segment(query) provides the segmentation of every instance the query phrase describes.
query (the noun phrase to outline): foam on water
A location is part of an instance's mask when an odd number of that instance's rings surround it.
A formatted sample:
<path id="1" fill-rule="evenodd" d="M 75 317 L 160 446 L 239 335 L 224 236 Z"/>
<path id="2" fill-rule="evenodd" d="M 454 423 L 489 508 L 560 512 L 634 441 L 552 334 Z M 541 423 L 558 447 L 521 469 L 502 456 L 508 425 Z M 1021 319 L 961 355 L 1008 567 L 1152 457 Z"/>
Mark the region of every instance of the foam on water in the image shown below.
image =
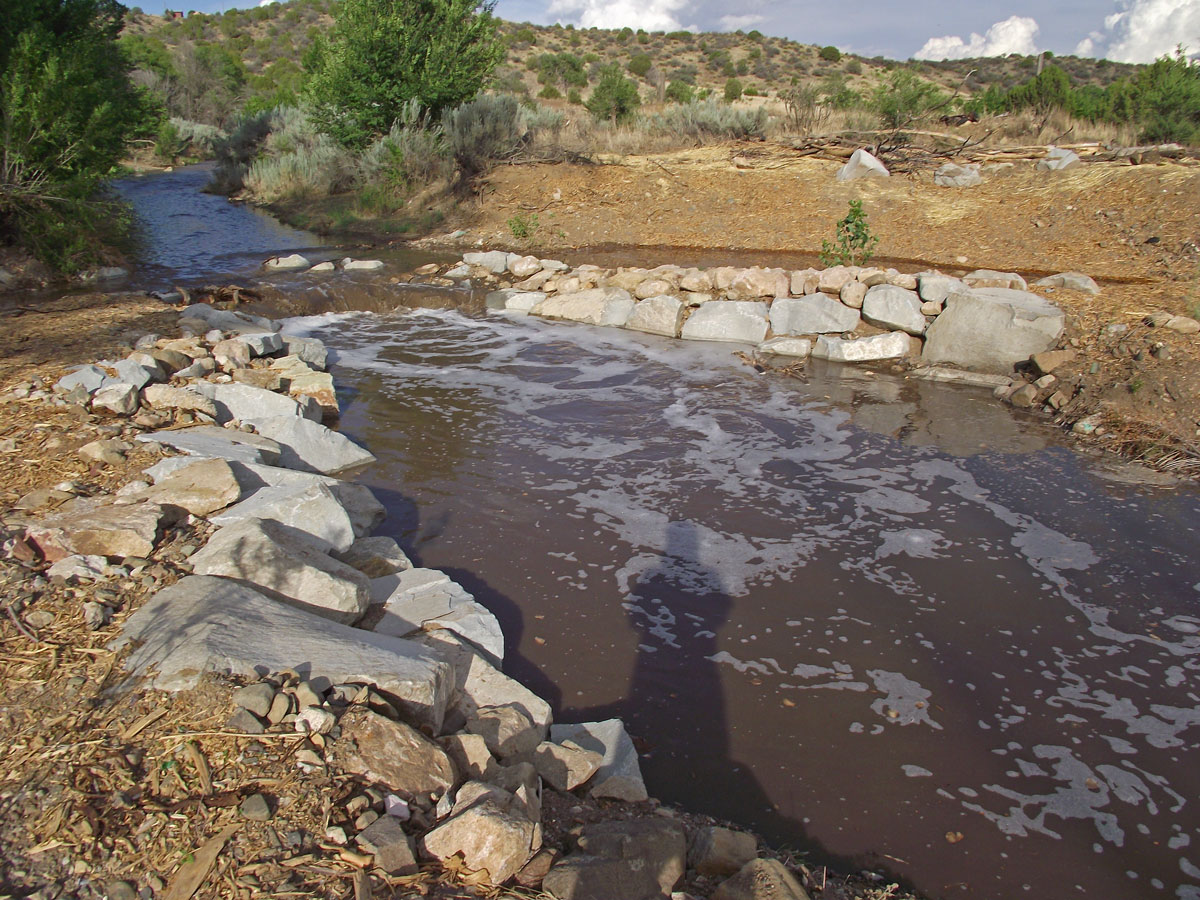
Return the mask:
<path id="1" fill-rule="evenodd" d="M 443 482 L 418 478 L 416 502 L 447 507 L 446 520 L 494 514 L 524 581 L 505 566 L 479 573 L 553 619 L 568 601 L 584 617 L 619 608 L 635 636 L 593 635 L 596 649 L 626 645 L 638 660 L 633 678 L 661 678 L 677 693 L 688 685 L 672 673 L 708 665 L 742 703 L 725 711 L 738 752 L 784 759 L 767 734 L 804 753 L 805 777 L 829 784 L 857 753 L 884 760 L 870 775 L 922 819 L 975 823 L 975 842 L 954 849 L 968 873 L 1004 846 L 980 839 L 983 824 L 1000 840 L 1063 842 L 1062 864 L 1087 867 L 1097 851 L 1117 854 L 1112 871 L 1156 878 L 1179 897 L 1191 896 L 1193 876 L 1182 853 L 1200 830 L 1200 775 L 1194 759 L 1200 722 L 1200 619 L 1195 610 L 1198 564 L 1190 551 L 1200 507 L 1188 494 L 1165 516 L 1134 489 L 1093 480 L 1061 449 L 1031 457 L 962 456 L 967 439 L 937 415 L 960 416 L 949 389 L 838 373 L 810 384 L 757 376 L 722 347 L 522 318 L 469 318 L 454 312 L 424 311 L 406 316 L 348 316 L 292 321 L 288 330 L 321 336 L 338 354 L 338 382 L 356 390 L 346 420 L 378 452 L 370 429 L 428 427 L 457 442 Z M 803 814 L 820 841 L 855 853 L 853 811 L 837 799 L 864 781 L 849 768 L 841 793 L 805 790 Z M 805 711 L 830 726 L 833 760 L 789 734 L 807 733 L 782 698 L 806 698 Z M 565 665 L 551 674 L 569 696 L 600 694 L 599 684 Z M 1002 896 L 1024 884 L 997 870 L 978 896 Z M 799 789 L 780 774 L 766 788 L 780 810 Z M 897 811 L 895 857 L 925 852 L 915 833 L 909 846 Z M 989 429 L 1013 428 L 1015 447 L 1030 441 L 1013 420 L 992 418 Z M 450 548 L 481 560 L 489 551 L 482 545 Z M 944 435 L 945 452 L 927 435 Z M 921 440 L 904 439 L 919 424 Z"/>

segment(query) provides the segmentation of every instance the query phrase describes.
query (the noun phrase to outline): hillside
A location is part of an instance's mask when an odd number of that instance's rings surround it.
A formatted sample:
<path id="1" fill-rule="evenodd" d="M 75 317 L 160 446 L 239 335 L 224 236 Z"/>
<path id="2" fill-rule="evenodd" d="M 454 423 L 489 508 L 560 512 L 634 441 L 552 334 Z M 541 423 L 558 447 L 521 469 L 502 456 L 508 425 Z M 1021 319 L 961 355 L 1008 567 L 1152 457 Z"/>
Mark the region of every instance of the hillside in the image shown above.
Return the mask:
<path id="1" fill-rule="evenodd" d="M 866 58 L 757 32 L 651 33 L 629 29 L 586 29 L 501 22 L 508 54 L 494 75 L 494 89 L 549 101 L 582 102 L 603 66 L 615 63 L 636 79 L 645 104 L 707 95 L 724 96 L 729 79 L 737 79 L 743 96 L 774 98 L 796 86 L 817 90 L 833 108 L 854 109 L 893 71 L 900 66 L 956 98 L 945 110 L 953 111 L 990 88 L 1008 90 L 1027 82 L 1038 71 L 1038 58 L 1017 56 L 940 62 L 897 62 L 880 57 Z M 304 56 L 315 38 L 331 26 L 334 0 L 293 0 L 287 3 L 210 15 L 196 13 L 181 19 L 168 19 L 131 10 L 123 39 L 146 82 L 170 97 L 173 114 L 219 126 L 247 106 L 258 110 L 293 97 L 303 78 Z M 1140 67 L 1087 58 L 1056 57 L 1051 62 L 1065 72 L 1075 90 L 1089 85 L 1100 90 L 1136 71 Z"/>

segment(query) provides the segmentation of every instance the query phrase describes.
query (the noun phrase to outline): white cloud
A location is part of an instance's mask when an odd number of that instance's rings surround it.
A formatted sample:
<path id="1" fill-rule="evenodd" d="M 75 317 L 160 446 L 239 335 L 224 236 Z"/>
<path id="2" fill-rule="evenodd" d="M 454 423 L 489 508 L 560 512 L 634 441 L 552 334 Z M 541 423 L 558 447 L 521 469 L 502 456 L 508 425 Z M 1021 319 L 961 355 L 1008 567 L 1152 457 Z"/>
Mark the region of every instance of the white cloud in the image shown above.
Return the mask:
<path id="1" fill-rule="evenodd" d="M 1034 18 L 1015 16 L 993 24 L 984 35 L 972 33 L 967 41 L 957 36 L 931 37 L 914 56 L 918 59 L 936 60 L 994 56 L 1001 56 L 1013 53 L 1024 55 L 1032 55 L 1038 52 L 1035 39 L 1040 27 Z M 1200 0 L 1184 0 L 1184 2 L 1200 2 Z"/>
<path id="2" fill-rule="evenodd" d="M 759 24 L 765 21 L 765 17 L 757 14 L 748 14 L 744 15 L 725 15 L 720 18 L 720 25 L 722 30 L 727 31 L 733 31 L 742 30 Z"/>
<path id="3" fill-rule="evenodd" d="M 1123 0 L 1120 11 L 1105 18 L 1105 27 L 1112 33 L 1107 36 L 1107 47 L 1104 54 L 1107 58 L 1120 62 L 1147 63 L 1165 54 L 1173 54 L 1176 46 L 1181 44 L 1193 52 L 1200 48 L 1200 0 Z M 1097 39 L 1105 36 L 1093 35 Z"/>
<path id="4" fill-rule="evenodd" d="M 552 0 L 547 10 L 548 15 L 577 17 L 580 27 L 618 28 L 623 27 L 640 28 L 650 31 L 672 31 L 684 28 L 675 13 L 687 5 L 689 0 Z"/>

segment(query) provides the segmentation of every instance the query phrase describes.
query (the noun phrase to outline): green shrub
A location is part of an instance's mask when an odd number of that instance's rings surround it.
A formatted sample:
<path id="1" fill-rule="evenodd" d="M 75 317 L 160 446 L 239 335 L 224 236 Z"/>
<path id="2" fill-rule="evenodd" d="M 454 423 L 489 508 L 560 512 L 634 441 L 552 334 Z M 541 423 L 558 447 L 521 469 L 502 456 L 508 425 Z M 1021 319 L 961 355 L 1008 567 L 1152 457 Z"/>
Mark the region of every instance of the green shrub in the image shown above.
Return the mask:
<path id="1" fill-rule="evenodd" d="M 39 3 L 9 3 L 0 19 L 0 231 L 14 238 L 51 267 L 69 272 L 99 259 L 107 239 L 118 237 L 130 219 L 99 193 L 103 179 L 111 174 L 130 137 L 153 136 L 162 115 L 147 95 L 135 89 L 129 79 L 129 63 L 117 45 L 124 7 L 101 0 L 49 0 Z"/>
<path id="2" fill-rule="evenodd" d="M 692 85 L 686 82 L 678 80 L 673 80 L 668 85 L 665 92 L 665 99 L 670 102 L 687 104 L 691 103 L 694 98 L 694 90 Z"/>
<path id="3" fill-rule="evenodd" d="M 877 88 L 874 97 L 874 107 L 884 128 L 895 130 L 906 128 L 919 120 L 944 101 L 944 96 L 936 85 L 921 79 L 909 69 L 897 69 L 891 73 L 887 81 Z"/>
<path id="4" fill-rule="evenodd" d="M 640 52 L 632 57 L 627 65 L 627 70 L 632 74 L 639 78 L 644 78 L 653 65 L 653 61 L 649 55 Z"/>
<path id="5" fill-rule="evenodd" d="M 630 119 L 640 105 L 640 99 L 636 85 L 622 74 L 618 65 L 612 64 L 602 70 L 597 84 L 584 105 L 597 119 L 605 119 L 615 122 L 621 122 Z"/>
<path id="6" fill-rule="evenodd" d="M 518 148 L 522 135 L 520 125 L 519 106 L 515 98 L 508 96 L 483 95 L 456 108 L 444 115 L 442 125 L 450 151 L 465 179 L 469 181 L 485 171 L 496 161 L 511 156 Z"/>
<path id="7" fill-rule="evenodd" d="M 480 5 L 474 0 L 342 0 L 328 44 L 319 55 L 319 64 L 307 83 L 306 95 L 318 125 L 346 146 L 359 146 L 388 131 L 408 100 L 416 98 L 421 106 L 437 114 L 477 95 L 503 54 L 489 0 Z"/>
<path id="8" fill-rule="evenodd" d="M 750 84 L 744 90 L 744 96 L 751 97 L 756 97 L 760 95 L 759 89 L 755 84 Z"/>
<path id="9" fill-rule="evenodd" d="M 828 45 L 821 48 L 818 53 L 819 58 L 825 61 L 833 63 L 840 61 L 841 57 L 841 53 L 835 46 Z"/>
<path id="10" fill-rule="evenodd" d="M 864 70 L 860 61 L 856 59 L 851 59 L 845 66 L 845 71 L 850 74 L 861 75 Z"/>
<path id="11" fill-rule="evenodd" d="M 731 77 L 726 82 L 724 88 L 724 98 L 726 102 L 730 103 L 740 99 L 743 93 L 743 87 L 741 81 L 735 77 Z"/>
<path id="12" fill-rule="evenodd" d="M 560 91 L 552 85 L 545 85 L 538 94 L 539 99 L 561 99 L 562 95 Z"/>
<path id="13" fill-rule="evenodd" d="M 582 106 L 583 102 L 582 96 L 578 88 L 572 88 L 568 91 L 567 100 L 571 105 Z"/>
<path id="14" fill-rule="evenodd" d="M 841 265 L 865 265 L 872 257 L 874 248 L 879 242 L 879 237 L 872 234 L 863 211 L 861 200 L 851 200 L 847 216 L 837 223 L 835 244 L 823 239 L 820 260 L 824 266 Z"/>

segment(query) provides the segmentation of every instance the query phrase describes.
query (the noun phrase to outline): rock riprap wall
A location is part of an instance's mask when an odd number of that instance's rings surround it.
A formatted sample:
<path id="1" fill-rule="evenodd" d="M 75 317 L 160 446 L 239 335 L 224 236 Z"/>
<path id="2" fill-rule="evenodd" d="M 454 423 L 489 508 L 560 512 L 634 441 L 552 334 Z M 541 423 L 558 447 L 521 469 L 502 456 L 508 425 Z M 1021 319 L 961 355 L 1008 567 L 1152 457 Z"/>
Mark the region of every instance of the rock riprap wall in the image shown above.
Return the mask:
<path id="1" fill-rule="evenodd" d="M 114 494 L 73 499 L 27 527 L 24 536 L 52 563 L 50 576 L 87 579 L 116 562 L 151 556 L 169 528 L 185 519 L 208 538 L 186 561 L 191 574 L 160 590 L 126 620 L 114 647 L 129 649 L 123 664 L 148 690 L 185 691 L 213 672 L 240 680 L 226 729 L 254 735 L 282 731 L 308 735 L 294 759 L 303 772 L 333 772 L 358 781 L 363 789 L 319 840 L 369 856 L 369 866 L 393 877 L 416 873 L 424 862 L 456 862 L 496 886 L 512 882 L 558 897 L 666 898 L 687 873 L 722 898 L 807 897 L 791 872 L 776 860 L 758 859 L 759 843 L 747 833 L 710 825 L 695 828 L 652 811 L 634 745 L 620 720 L 556 724 L 545 701 L 503 673 L 505 638 L 493 613 L 442 572 L 414 566 L 393 538 L 373 535 L 386 512 L 368 488 L 345 479 L 375 460 L 369 451 L 327 426 L 337 415 L 337 401 L 321 341 L 284 336 L 274 321 L 198 304 L 182 310 L 179 337 L 144 336 L 130 357 L 80 366 L 54 385 L 57 398 L 139 426 L 138 440 L 163 457 Z M 582 826 L 569 853 L 542 845 L 545 792 L 561 792 L 608 802 L 613 818 Z M 600 288 L 595 324 L 622 324 L 635 301 Z M 243 817 L 266 821 L 273 815 L 269 797 L 253 793 L 240 804 Z M 127 453 L 131 445 L 113 439 L 88 450 L 99 461 Z M 586 302 L 565 298 L 564 310 L 582 310 Z"/>
<path id="2" fill-rule="evenodd" d="M 1021 275 L 980 269 L 957 279 L 935 272 L 909 274 L 890 269 L 850 266 L 797 270 L 751 267 L 687 268 L 673 265 L 607 270 L 589 264 L 571 268 L 558 261 L 497 251 L 464 254 L 462 264 L 445 273 L 450 278 L 467 277 L 498 283 L 485 302 L 492 310 L 615 327 L 688 340 L 723 341 L 754 344 L 760 353 L 791 357 L 813 357 L 851 363 L 906 359 L 930 365 L 949 364 L 976 372 L 1007 376 L 1033 355 L 1053 348 L 1064 334 L 1065 316 L 1045 297 L 1030 291 Z M 1098 291 L 1091 279 L 1073 272 L 1045 279 L 1048 284 Z"/>

